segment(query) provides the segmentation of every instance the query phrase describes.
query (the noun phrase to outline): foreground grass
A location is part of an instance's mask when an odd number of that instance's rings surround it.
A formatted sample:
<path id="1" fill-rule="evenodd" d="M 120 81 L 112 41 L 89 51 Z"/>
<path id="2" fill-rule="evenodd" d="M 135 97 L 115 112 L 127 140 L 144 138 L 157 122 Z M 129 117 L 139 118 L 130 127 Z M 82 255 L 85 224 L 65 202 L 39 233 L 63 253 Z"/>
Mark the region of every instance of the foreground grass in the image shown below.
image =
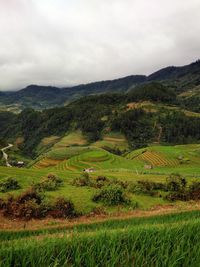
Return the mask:
<path id="1" fill-rule="evenodd" d="M 112 220 L 105 222 L 86 225 L 81 225 L 68 229 L 58 228 L 47 230 L 8 232 L 0 232 L 0 238 L 1 242 L 0 249 L 0 266 L 92 266 L 167 266 L 199 266 L 200 262 L 200 249 L 199 245 L 200 231 L 200 212 L 197 211 L 145 218 L 135 218 L 123 220 Z"/>

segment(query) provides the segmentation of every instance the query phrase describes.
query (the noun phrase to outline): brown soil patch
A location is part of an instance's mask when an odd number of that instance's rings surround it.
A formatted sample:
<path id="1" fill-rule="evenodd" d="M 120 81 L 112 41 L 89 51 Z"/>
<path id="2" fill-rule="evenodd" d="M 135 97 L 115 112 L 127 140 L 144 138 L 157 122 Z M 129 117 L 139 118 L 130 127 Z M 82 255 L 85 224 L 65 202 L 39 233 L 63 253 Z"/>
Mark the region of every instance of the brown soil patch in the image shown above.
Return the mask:
<path id="1" fill-rule="evenodd" d="M 33 167 L 38 168 L 44 168 L 56 166 L 58 164 L 64 160 L 58 160 L 47 158 L 45 158 L 36 163 Z"/>
<path id="2" fill-rule="evenodd" d="M 158 205 L 149 210 L 136 210 L 128 212 L 121 212 L 121 211 L 107 215 L 103 214 L 99 215 L 91 214 L 87 216 L 82 216 L 78 218 L 69 220 L 63 219 L 57 219 L 47 218 L 40 220 L 32 220 L 27 222 L 20 220 L 16 219 L 12 220 L 6 218 L 0 213 L 0 230 L 21 230 L 25 229 L 32 230 L 40 229 L 66 227 L 66 228 L 81 224 L 91 224 L 97 222 L 101 222 L 113 219 L 119 220 L 132 218 L 137 217 L 147 217 L 166 214 L 183 212 L 185 211 L 200 210 L 200 202 L 190 202 L 188 203 L 172 205 Z"/>
<path id="3" fill-rule="evenodd" d="M 123 142 L 126 140 L 122 138 L 106 137 L 104 139 L 105 141 L 118 142 Z"/>

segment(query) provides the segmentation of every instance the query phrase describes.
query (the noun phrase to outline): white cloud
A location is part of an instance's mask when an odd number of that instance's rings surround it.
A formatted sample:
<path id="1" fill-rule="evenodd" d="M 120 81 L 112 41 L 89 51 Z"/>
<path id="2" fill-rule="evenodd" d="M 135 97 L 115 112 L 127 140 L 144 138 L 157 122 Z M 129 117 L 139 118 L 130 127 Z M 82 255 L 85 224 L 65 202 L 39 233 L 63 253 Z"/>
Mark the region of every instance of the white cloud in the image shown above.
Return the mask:
<path id="1" fill-rule="evenodd" d="M 181 65 L 197 59 L 199 55 L 200 39 L 199 35 L 200 29 L 199 19 L 200 5 L 199 0 L 153 0 L 149 1 L 141 0 L 67 0 L 20 0 L 16 1 L 10 0 L 0 0 L 0 90 L 21 88 L 31 83 L 62 86 L 106 79 L 110 79 L 132 74 L 148 74 L 163 66 L 175 64 Z"/>

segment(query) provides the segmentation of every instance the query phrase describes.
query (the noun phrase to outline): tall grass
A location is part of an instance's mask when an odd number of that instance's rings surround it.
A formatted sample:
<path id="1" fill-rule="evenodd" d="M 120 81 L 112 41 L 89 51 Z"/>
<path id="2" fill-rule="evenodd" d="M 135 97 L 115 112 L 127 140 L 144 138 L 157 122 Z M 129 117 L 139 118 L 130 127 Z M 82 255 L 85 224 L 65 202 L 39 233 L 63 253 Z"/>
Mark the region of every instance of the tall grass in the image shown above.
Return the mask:
<path id="1" fill-rule="evenodd" d="M 74 228 L 72 232 L 66 231 L 59 235 L 58 233 L 37 238 L 18 239 L 11 241 L 5 241 L 1 242 L 0 257 L 0 266 L 38 266 L 74 266 L 80 267 L 120 266 L 127 267 L 131 266 L 148 267 L 189 266 L 196 267 L 200 266 L 200 248 L 199 244 L 200 236 L 200 223 L 199 212 L 187 213 L 175 215 L 161 216 L 150 218 L 143 218 L 144 222 L 142 224 L 142 218 L 135 220 L 119 220 L 86 226 L 84 225 Z"/>

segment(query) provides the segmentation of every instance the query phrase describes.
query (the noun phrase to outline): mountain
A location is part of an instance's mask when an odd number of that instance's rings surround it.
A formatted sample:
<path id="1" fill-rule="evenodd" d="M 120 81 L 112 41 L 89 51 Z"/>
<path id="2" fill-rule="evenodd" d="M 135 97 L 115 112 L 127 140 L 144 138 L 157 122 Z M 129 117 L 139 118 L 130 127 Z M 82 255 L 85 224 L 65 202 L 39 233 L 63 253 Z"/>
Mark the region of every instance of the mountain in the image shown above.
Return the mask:
<path id="1" fill-rule="evenodd" d="M 60 88 L 48 86 L 31 85 L 25 88 L 15 92 L 7 92 L 0 94 L 0 103 L 7 105 L 16 103 L 21 105 L 23 107 L 32 107 L 38 109 L 43 109 L 48 107 L 52 107 L 65 104 L 81 97 L 86 96 L 92 94 L 98 94 L 110 92 L 122 92 L 126 91 L 131 87 L 146 82 L 146 76 L 140 75 L 134 75 L 118 79 L 84 84 L 72 87 L 64 88 Z"/>
<path id="2" fill-rule="evenodd" d="M 7 141 L 7 143 L 15 143 L 17 139 L 21 141 L 20 149 L 29 156 L 35 157 L 37 153 L 37 147 L 43 138 L 48 138 L 53 139 L 62 137 L 68 132 L 81 131 L 85 139 L 90 143 L 102 140 L 102 136 L 106 133 L 118 132 L 124 134 L 129 145 L 132 149 L 145 146 L 149 143 L 156 142 L 161 142 L 167 144 L 175 144 L 198 143 L 200 139 L 200 113 L 192 112 L 181 107 L 182 104 L 171 89 L 159 82 L 153 82 L 144 85 L 140 85 L 130 92 L 118 94 L 114 93 L 86 96 L 76 100 L 63 107 L 58 107 L 41 111 L 37 111 L 29 108 L 25 109 L 20 113 L 16 114 L 9 112 L 0 112 L 0 140 Z"/>
<path id="3" fill-rule="evenodd" d="M 177 67 L 173 66 L 162 69 L 148 76 L 142 75 L 133 75 L 118 79 L 89 83 L 66 88 L 62 88 L 47 86 L 31 85 L 25 88 L 18 91 L 12 92 L 0 92 L 0 104 L 5 105 L 18 104 L 22 110 L 25 107 L 32 107 L 38 109 L 42 109 L 57 106 L 64 105 L 70 102 L 83 96 L 106 93 L 127 92 L 134 89 L 138 85 L 148 83 L 154 81 L 159 81 L 166 85 L 172 89 L 177 93 L 181 93 L 190 90 L 196 86 L 200 84 L 200 60 L 182 67 Z"/>

